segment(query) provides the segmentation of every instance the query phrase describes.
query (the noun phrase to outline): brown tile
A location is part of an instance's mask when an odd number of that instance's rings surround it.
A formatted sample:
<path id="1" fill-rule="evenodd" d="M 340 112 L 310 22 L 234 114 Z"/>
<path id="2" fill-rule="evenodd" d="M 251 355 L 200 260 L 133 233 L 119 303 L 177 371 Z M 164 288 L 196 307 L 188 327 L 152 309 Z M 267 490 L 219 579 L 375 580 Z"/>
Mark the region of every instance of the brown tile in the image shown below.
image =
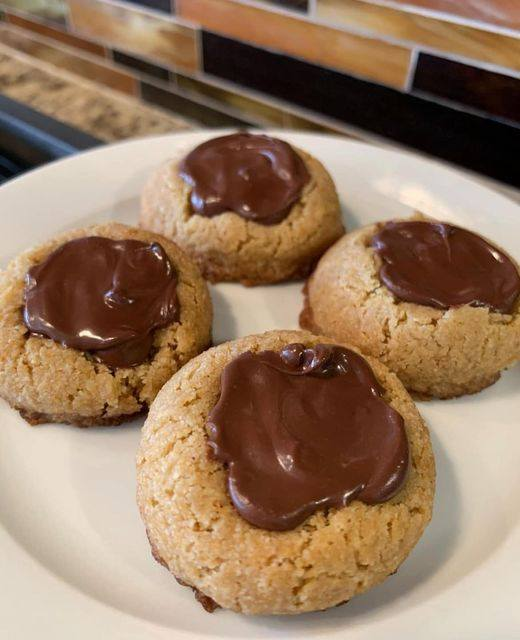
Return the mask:
<path id="1" fill-rule="evenodd" d="M 65 24 L 68 12 L 68 8 L 65 0 L 1 0 L 1 4 L 6 8 L 11 8 L 15 10 L 34 15 L 43 19 Z"/>
<path id="2" fill-rule="evenodd" d="M 167 69 L 163 67 L 153 64 L 143 59 L 125 54 L 115 49 L 111 51 L 113 61 L 118 64 L 127 67 L 132 71 L 149 76 L 167 83 L 173 78 L 175 74 Z"/>
<path id="3" fill-rule="evenodd" d="M 73 47 L 78 48 L 93 54 L 104 57 L 105 53 L 105 48 L 93 42 L 83 39 L 61 30 L 42 23 L 29 20 L 16 15 L 7 13 L 6 16 L 8 22 L 26 30 L 48 37 Z"/>
<path id="4" fill-rule="evenodd" d="M 495 116 L 520 122 L 520 79 L 508 75 L 495 73 L 488 70 L 421 53 L 418 58 L 412 85 L 412 90 L 433 96 L 438 96 L 459 104 L 464 105 Z"/>
<path id="5" fill-rule="evenodd" d="M 135 94 L 137 85 L 135 80 L 131 76 L 100 62 L 95 62 L 51 43 L 51 41 L 34 36 L 30 37 L 15 27 L 5 25 L 0 25 L 0 38 L 2 43 L 27 54 L 33 57 L 94 81 L 99 82 L 116 90 L 129 94 Z"/>
<path id="6" fill-rule="evenodd" d="M 419 15 L 355 0 L 317 0 L 317 14 L 319 18 L 350 28 L 367 30 L 374 34 L 389 36 L 446 52 L 515 69 L 520 69 L 520 40 L 501 34 Z"/>
<path id="7" fill-rule="evenodd" d="M 471 0 L 467 1 L 459 0 L 393 0 L 393 2 L 408 6 L 412 5 L 437 11 L 453 14 L 475 20 L 479 20 L 488 23 L 506 27 L 513 29 L 520 29 L 520 6 L 518 0 Z"/>
<path id="8" fill-rule="evenodd" d="M 194 95 L 201 95 L 212 99 L 223 105 L 230 107 L 246 116 L 257 118 L 265 125 L 280 126 L 284 126 L 284 112 L 277 108 L 261 102 L 230 91 L 224 88 L 213 86 L 198 80 L 177 74 L 177 83 L 180 88 Z"/>
<path id="9" fill-rule="evenodd" d="M 122 50 L 151 58 L 167 64 L 196 71 L 198 65 L 198 58 L 194 29 L 177 24 L 170 18 L 155 14 L 144 12 L 132 6 L 112 5 L 99 0 L 68 0 L 71 19 L 74 29 L 81 34 L 103 41 Z"/>
<path id="10" fill-rule="evenodd" d="M 177 114 L 188 118 L 194 123 L 209 127 L 250 127 L 255 124 L 251 121 L 233 117 L 228 114 L 224 113 L 169 90 L 143 81 L 140 81 L 141 95 L 144 100 L 150 103 L 173 112 Z"/>
<path id="11" fill-rule="evenodd" d="M 202 25 L 205 29 L 307 60 L 320 65 L 330 67 L 389 85 L 402 88 L 405 83 L 411 51 L 406 48 L 393 45 L 377 40 L 314 24 L 298 18 L 272 12 L 226 0 L 176 0 L 177 13 L 183 17 Z"/>

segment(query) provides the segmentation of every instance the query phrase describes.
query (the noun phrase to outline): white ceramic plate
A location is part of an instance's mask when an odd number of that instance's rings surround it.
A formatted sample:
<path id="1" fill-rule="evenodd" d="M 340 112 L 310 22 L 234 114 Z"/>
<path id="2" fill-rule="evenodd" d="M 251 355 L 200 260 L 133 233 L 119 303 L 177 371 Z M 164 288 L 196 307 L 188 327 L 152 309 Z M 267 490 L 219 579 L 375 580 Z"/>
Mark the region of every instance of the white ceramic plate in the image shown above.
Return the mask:
<path id="1" fill-rule="evenodd" d="M 4 403 L 0 404 L 0 638 L 7 640 L 55 640 L 248 639 L 317 637 L 379 640 L 404 639 L 512 640 L 520 637 L 519 575 L 520 565 L 520 366 L 505 373 L 497 384 L 477 395 L 456 400 L 421 403 L 420 408 L 431 430 L 438 468 L 438 486 L 433 520 L 419 544 L 397 574 L 380 586 L 337 609 L 289 618 L 249 618 L 223 611 L 211 615 L 204 612 L 187 589 L 179 587 L 167 571 L 153 561 L 135 503 L 134 455 L 140 435 L 138 422 L 117 428 L 79 430 L 58 424 L 31 428 Z M 520 258 L 520 209 L 505 198 L 437 163 L 339 138 L 281 132 L 281 136 L 316 155 L 326 165 L 337 183 L 348 228 L 410 212 L 415 209 L 482 232 Z M 136 140 L 98 149 L 46 166 L 0 188 L 0 258 L 2 265 L 21 250 L 66 229 L 110 219 L 136 223 L 140 191 L 151 170 L 180 146 L 187 147 L 213 135 L 205 132 Z M 250 289 L 228 284 L 211 287 L 216 311 L 214 336 L 219 341 L 269 329 L 296 327 L 301 303 L 301 283 Z"/>

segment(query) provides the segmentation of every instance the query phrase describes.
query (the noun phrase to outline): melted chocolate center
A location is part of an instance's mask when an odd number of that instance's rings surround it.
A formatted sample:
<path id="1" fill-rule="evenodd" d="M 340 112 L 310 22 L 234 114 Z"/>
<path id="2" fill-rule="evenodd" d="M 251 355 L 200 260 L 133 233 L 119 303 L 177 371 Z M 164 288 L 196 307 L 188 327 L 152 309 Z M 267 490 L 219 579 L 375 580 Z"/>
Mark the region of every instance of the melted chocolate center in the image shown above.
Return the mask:
<path id="1" fill-rule="evenodd" d="M 208 417 L 209 443 L 214 457 L 227 465 L 229 495 L 240 515 L 254 525 L 270 530 L 287 530 L 297 526 L 318 509 L 344 506 L 356 498 L 370 505 L 386 501 L 398 492 L 406 477 L 409 455 L 403 417 L 382 399 L 383 391 L 366 361 L 359 355 L 343 347 L 320 344 L 308 349 L 302 344 L 290 344 L 279 352 L 242 353 L 225 367 L 221 379 L 221 396 Z"/>
<path id="2" fill-rule="evenodd" d="M 286 142 L 266 136 L 240 133 L 212 139 L 196 147 L 180 164 L 180 175 L 192 188 L 190 199 L 193 212 L 202 216 L 212 217 L 227 211 L 233 211 L 245 219 L 266 225 L 276 224 L 285 218 L 301 194 L 310 177 L 302 159 Z"/>
<path id="3" fill-rule="evenodd" d="M 422 221 L 389 222 L 372 238 L 372 245 L 383 261 L 379 276 L 383 284 L 400 300 L 443 309 L 464 305 L 485 306 L 502 313 L 510 313 L 520 293 L 520 276 L 514 263 L 501 251 L 479 236 L 469 231 L 448 224 Z"/>
<path id="4" fill-rule="evenodd" d="M 101 237 L 84 237 L 64 243 L 26 274 L 24 297 L 24 322 L 32 333 L 48 337 L 68 347 L 93 352 L 96 358 L 112 367 L 127 367 L 139 364 L 149 356 L 153 339 L 153 331 L 174 321 L 177 317 L 178 305 L 176 293 L 177 277 L 164 249 L 157 243 L 149 244 L 135 240 L 113 240 Z"/>

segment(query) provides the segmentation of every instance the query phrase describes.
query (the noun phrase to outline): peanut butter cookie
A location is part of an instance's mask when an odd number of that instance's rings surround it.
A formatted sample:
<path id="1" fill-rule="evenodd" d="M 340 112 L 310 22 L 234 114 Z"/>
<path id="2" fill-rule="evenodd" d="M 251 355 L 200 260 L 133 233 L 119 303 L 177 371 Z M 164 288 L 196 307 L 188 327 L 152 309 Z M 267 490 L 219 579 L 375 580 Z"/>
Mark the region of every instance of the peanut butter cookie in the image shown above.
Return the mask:
<path id="1" fill-rule="evenodd" d="M 306 152 L 293 148 L 284 142 L 267 136 L 241 133 L 213 139 L 197 147 L 185 157 L 180 157 L 164 164 L 152 175 L 143 192 L 140 223 L 143 228 L 160 233 L 173 240 L 195 260 L 205 277 L 213 282 L 237 281 L 247 285 L 265 284 L 305 277 L 322 253 L 344 232 L 338 198 L 332 179 L 321 163 Z"/>
<path id="2" fill-rule="evenodd" d="M 323 344 L 331 340 L 302 331 L 274 331 L 226 343 L 205 352 L 183 367 L 160 391 L 145 423 L 137 459 L 138 503 L 154 556 L 182 583 L 193 588 L 199 600 L 209 609 L 219 606 L 248 614 L 294 614 L 333 607 L 373 587 L 395 572 L 419 539 L 431 516 L 435 481 L 434 461 L 428 431 L 414 404 L 397 377 L 375 359 L 362 357 L 354 350 Z M 364 411 L 340 411 L 331 398 L 341 396 L 343 386 Z M 364 444 L 361 431 L 379 452 L 373 457 L 372 445 L 358 457 Z M 245 370 L 255 373 L 245 387 L 240 386 Z M 239 424 L 243 429 L 240 439 L 232 435 Z M 274 481 L 281 489 L 273 493 L 269 488 Z M 286 429 L 278 430 L 284 415 Z M 278 412 L 272 402 L 285 405 Z M 325 453 L 327 465 L 319 458 Z"/>
<path id="3" fill-rule="evenodd" d="M 378 358 L 397 374 L 407 389 L 422 397 L 448 398 L 476 392 L 495 382 L 503 369 L 520 359 L 520 280 L 518 265 L 502 251 L 483 238 L 466 230 L 419 216 L 414 219 L 371 225 L 350 233 L 340 240 L 323 256 L 306 285 L 305 304 L 300 321 L 302 327 L 355 345 L 365 353 Z"/>
<path id="4" fill-rule="evenodd" d="M 196 266 L 174 243 L 156 234 L 114 223 L 108 223 L 65 233 L 16 257 L 0 276 L 0 395 L 30 423 L 61 422 L 84 426 L 117 424 L 146 410 L 165 381 L 186 362 L 208 346 L 211 339 L 211 304 L 207 288 Z"/>

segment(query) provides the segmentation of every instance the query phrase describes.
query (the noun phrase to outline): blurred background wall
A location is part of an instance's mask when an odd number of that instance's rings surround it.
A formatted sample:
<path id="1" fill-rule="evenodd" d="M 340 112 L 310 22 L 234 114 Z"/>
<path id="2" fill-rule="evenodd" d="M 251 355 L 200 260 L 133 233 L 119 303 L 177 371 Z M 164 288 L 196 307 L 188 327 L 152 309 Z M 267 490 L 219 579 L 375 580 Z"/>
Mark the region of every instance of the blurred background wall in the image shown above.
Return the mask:
<path id="1" fill-rule="evenodd" d="M 519 179 L 520 119 L 520 0 L 196 0 L 1 0 L 0 41 L 16 50 L 176 113 L 205 126 L 266 126 L 340 132 L 367 140 L 389 141 L 420 150 L 515 185 Z"/>

